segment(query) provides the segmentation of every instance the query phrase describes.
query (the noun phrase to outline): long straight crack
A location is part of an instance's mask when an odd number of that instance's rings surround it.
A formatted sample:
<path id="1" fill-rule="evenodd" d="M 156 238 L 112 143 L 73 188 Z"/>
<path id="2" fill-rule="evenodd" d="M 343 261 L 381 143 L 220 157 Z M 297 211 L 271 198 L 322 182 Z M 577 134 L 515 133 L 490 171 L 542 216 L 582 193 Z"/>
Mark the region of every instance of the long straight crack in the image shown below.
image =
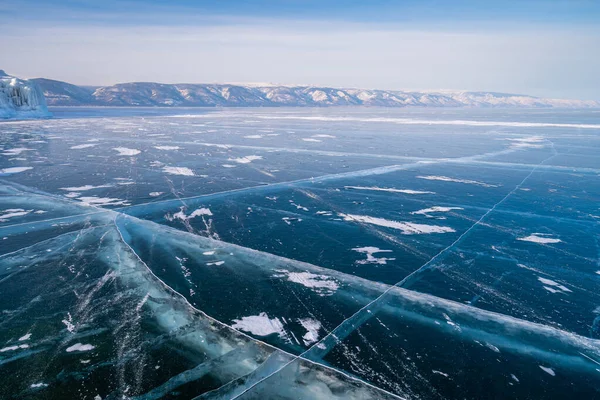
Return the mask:
<path id="1" fill-rule="evenodd" d="M 539 163 L 524 177 L 522 181 L 518 184 L 499 201 L 495 204 L 453 242 L 435 255 L 428 261 L 419 268 L 395 284 L 389 287 L 379 296 L 361 308 L 348 318 L 343 321 L 335 328 L 324 337 L 301 354 L 272 373 L 249 386 L 242 392 L 233 397 L 232 400 L 240 397 L 258 385 L 270 378 L 295 361 L 301 358 L 314 360 L 323 358 L 333 347 L 344 340 L 349 335 L 376 314 L 386 302 L 388 294 L 395 288 L 401 287 L 429 268 L 433 263 L 439 259 L 463 240 L 476 227 L 501 204 L 503 203 L 523 185 L 540 166 L 557 155 L 552 142 L 552 146 L 553 154 Z"/>

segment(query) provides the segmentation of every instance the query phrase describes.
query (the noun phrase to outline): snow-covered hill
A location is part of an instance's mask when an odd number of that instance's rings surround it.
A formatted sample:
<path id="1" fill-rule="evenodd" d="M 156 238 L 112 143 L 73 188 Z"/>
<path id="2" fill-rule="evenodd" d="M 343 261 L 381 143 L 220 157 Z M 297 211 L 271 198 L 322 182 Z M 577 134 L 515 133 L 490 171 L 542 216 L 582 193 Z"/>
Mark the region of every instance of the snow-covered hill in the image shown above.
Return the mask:
<path id="1" fill-rule="evenodd" d="M 87 105 L 95 101 L 94 97 L 92 96 L 94 89 L 87 87 L 82 87 L 59 81 L 41 78 L 31 79 L 43 90 L 47 103 L 51 105 L 76 106 Z"/>
<path id="2" fill-rule="evenodd" d="M 8 75 L 2 70 L 0 70 L 0 118 L 32 118 L 47 117 L 52 116 L 48 111 L 43 92 L 36 83 L 28 80 L 24 80 Z"/>
<path id="3" fill-rule="evenodd" d="M 83 105 L 92 106 L 199 106 L 212 107 L 216 106 L 231 107 L 272 107 L 276 106 L 297 107 L 348 106 L 417 107 L 493 107 L 596 108 L 600 107 L 600 102 L 576 100 L 547 99 L 524 95 L 483 92 L 427 92 L 351 89 L 344 89 L 324 87 L 226 84 L 165 84 L 146 82 L 126 83 L 92 89 L 85 87 L 80 87 L 63 82 L 44 79 L 34 79 L 43 90 L 50 105 L 55 106 Z"/>

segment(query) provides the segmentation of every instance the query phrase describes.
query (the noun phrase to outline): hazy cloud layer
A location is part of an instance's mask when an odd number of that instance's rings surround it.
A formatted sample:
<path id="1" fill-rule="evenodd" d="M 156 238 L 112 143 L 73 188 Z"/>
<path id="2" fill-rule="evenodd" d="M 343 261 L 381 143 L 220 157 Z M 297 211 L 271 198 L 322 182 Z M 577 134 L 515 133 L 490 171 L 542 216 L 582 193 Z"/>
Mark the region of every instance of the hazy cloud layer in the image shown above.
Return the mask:
<path id="1" fill-rule="evenodd" d="M 78 18 L 56 24 L 34 22 L 6 25 L 0 29 L 4 48 L 0 58 L 0 68 L 23 77 L 48 77 L 78 84 L 103 85 L 129 81 L 186 82 L 198 83 L 219 82 L 263 82 L 391 89 L 457 89 L 499 91 L 553 97 L 599 99 L 600 83 L 597 72 L 600 68 L 600 35 L 596 29 L 554 28 L 550 26 L 459 30 L 455 27 L 422 30 L 413 24 L 408 27 L 386 23 L 334 21 L 283 21 L 279 19 L 245 19 L 220 17 L 217 22 L 183 26 L 177 19 L 131 25 L 98 23 L 87 25 Z"/>

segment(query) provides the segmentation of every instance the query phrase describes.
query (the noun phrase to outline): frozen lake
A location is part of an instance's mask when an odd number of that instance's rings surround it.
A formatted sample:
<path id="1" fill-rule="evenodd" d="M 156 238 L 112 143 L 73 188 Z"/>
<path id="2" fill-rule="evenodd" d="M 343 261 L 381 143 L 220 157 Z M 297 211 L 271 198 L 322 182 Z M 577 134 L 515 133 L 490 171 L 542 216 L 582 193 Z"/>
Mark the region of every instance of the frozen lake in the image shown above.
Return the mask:
<path id="1" fill-rule="evenodd" d="M 411 399 L 554 398 L 600 398 L 600 111 L 590 110 L 401 110 L 372 108 L 290 109 L 191 109 L 66 108 L 53 110 L 55 119 L 0 123 L 0 397 L 9 399 L 82 398 L 264 399 L 397 398 Z"/>

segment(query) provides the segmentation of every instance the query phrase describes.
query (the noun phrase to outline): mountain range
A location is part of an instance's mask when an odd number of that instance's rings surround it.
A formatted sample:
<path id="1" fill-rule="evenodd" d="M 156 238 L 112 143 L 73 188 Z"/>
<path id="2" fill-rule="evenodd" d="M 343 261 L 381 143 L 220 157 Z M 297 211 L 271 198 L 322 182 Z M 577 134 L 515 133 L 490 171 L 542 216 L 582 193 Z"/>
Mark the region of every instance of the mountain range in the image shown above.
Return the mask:
<path id="1" fill-rule="evenodd" d="M 49 106 L 100 106 L 221 107 L 274 107 L 278 106 L 295 107 L 350 106 L 413 107 L 494 107 L 593 108 L 600 107 L 599 101 L 547 99 L 525 95 L 488 92 L 453 91 L 425 92 L 388 90 L 353 89 L 307 86 L 221 84 L 168 84 L 148 82 L 135 82 L 96 87 L 74 85 L 66 82 L 42 78 L 30 79 L 41 88 Z"/>

